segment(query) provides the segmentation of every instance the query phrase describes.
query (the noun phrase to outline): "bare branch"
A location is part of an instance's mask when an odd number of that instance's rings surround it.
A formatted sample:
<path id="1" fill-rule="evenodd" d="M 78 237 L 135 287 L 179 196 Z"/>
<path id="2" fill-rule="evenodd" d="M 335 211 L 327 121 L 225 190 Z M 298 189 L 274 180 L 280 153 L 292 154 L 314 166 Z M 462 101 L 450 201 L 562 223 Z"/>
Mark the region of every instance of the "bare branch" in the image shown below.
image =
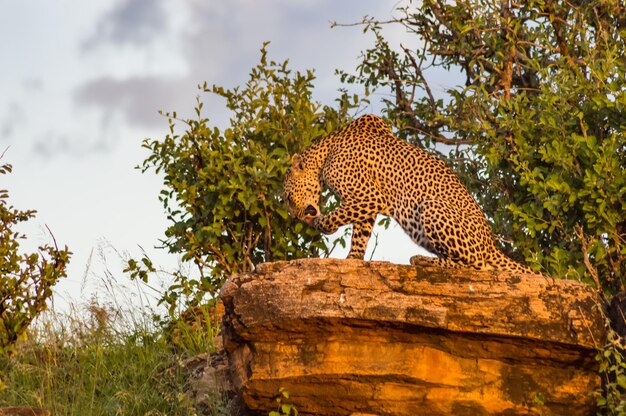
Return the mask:
<path id="1" fill-rule="evenodd" d="M 582 227 L 579 223 L 574 226 L 574 231 L 580 241 L 582 250 L 583 258 L 583 262 L 587 270 L 591 276 L 596 286 L 596 289 L 598 293 L 602 298 L 604 302 L 609 303 L 603 293 L 599 278 L 598 271 L 591 263 L 589 257 L 589 243 Z"/>
<path id="2" fill-rule="evenodd" d="M 205 243 L 205 248 L 212 252 L 217 258 L 217 262 L 221 265 L 228 274 L 232 274 L 232 269 L 223 253 L 213 245 L 209 243 Z M 199 262 L 207 267 L 211 266 L 203 260 L 194 252 L 194 258 Z"/>
<path id="3" fill-rule="evenodd" d="M 475 140 L 467 139 L 453 139 L 440 135 L 434 135 L 424 130 L 412 126 L 408 126 L 404 129 L 416 131 L 422 134 L 429 136 L 433 142 L 448 145 L 454 145 L 473 144 Z"/>
<path id="4" fill-rule="evenodd" d="M 416 77 L 420 79 L 420 83 L 423 85 L 426 92 L 429 98 L 429 102 L 434 113 L 438 112 L 436 105 L 436 102 L 433 95 L 429 85 L 423 74 L 423 72 L 420 66 L 416 61 L 412 53 L 408 49 L 401 45 L 400 45 L 404 52 L 411 62 L 412 67 L 415 72 Z M 413 97 L 411 97 L 411 101 L 413 101 Z"/>
<path id="5" fill-rule="evenodd" d="M 335 21 L 330 21 L 331 28 L 340 27 L 351 27 L 367 25 L 372 25 L 370 24 L 379 25 L 383 25 L 395 23 L 404 23 L 408 20 L 405 18 L 395 18 L 388 20 L 383 21 L 374 19 L 373 17 L 365 16 L 362 21 L 353 23 L 338 23 Z"/>

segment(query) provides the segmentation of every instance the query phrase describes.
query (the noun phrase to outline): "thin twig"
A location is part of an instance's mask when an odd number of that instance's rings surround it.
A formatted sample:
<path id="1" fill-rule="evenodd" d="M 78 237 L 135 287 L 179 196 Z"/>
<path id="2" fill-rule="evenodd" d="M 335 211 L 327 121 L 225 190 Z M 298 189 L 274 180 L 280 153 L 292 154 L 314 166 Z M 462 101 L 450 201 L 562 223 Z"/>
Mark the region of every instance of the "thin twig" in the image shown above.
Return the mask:
<path id="1" fill-rule="evenodd" d="M 52 238 L 55 248 L 55 250 L 58 254 L 59 250 L 58 247 L 57 242 L 53 234 L 48 226 L 49 225 L 45 225 L 45 226 L 49 233 Z"/>
<path id="2" fill-rule="evenodd" d="M 375 20 L 374 18 L 369 18 L 366 16 L 362 21 L 353 23 L 338 23 L 335 21 L 330 21 L 331 28 L 338 27 L 350 27 L 368 25 L 372 24 L 381 25 L 389 24 L 394 23 L 403 23 L 407 21 L 407 18 L 399 18 L 401 19 L 396 18 L 384 21 Z"/>
<path id="3" fill-rule="evenodd" d="M 583 256 L 583 262 L 587 270 L 590 274 L 596 286 L 596 290 L 599 295 L 605 304 L 608 305 L 609 303 L 607 299 L 602 290 L 597 269 L 591 264 L 589 257 L 589 243 L 586 238 L 583 230 L 581 224 L 575 224 L 574 231 L 581 243 L 582 252 Z"/>
<path id="4" fill-rule="evenodd" d="M 595 348 L 599 350 L 599 346 L 587 321 L 580 306 L 578 306 L 578 309 L 581 316 L 581 319 L 587 330 L 592 339 Z"/>
<path id="5" fill-rule="evenodd" d="M 2 159 L 8 150 L 9 150 L 10 146 L 11 145 L 7 146 L 0 156 L 0 159 Z"/>
<path id="6" fill-rule="evenodd" d="M 411 126 L 406 126 L 405 129 L 417 131 L 418 132 L 429 136 L 433 142 L 449 145 L 454 145 L 473 144 L 475 140 L 469 139 L 451 139 L 441 135 L 433 135 L 423 128 Z"/>
<path id="7" fill-rule="evenodd" d="M 437 111 L 436 102 L 433 95 L 429 85 L 423 74 L 423 72 L 411 52 L 404 46 L 400 45 L 404 52 L 411 62 L 411 64 L 415 72 L 416 77 L 417 77 L 422 81 L 420 82 L 423 86 L 429 98 L 429 102 L 434 113 L 438 112 Z M 411 97 L 411 101 L 414 99 Z"/>

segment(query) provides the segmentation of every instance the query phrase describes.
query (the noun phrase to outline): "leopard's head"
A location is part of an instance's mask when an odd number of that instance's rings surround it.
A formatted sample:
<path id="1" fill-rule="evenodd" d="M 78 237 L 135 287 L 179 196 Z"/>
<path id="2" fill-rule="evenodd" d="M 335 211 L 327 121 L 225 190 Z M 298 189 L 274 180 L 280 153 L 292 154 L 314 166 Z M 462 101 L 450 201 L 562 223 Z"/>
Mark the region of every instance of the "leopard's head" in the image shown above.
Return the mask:
<path id="1" fill-rule="evenodd" d="M 292 163 L 285 176 L 284 181 L 284 200 L 286 201 L 288 209 L 292 216 L 309 223 L 316 217 L 321 215 L 319 207 L 319 201 L 321 193 L 321 187 L 318 170 L 309 168 L 300 155 L 297 154 L 292 157 Z"/>

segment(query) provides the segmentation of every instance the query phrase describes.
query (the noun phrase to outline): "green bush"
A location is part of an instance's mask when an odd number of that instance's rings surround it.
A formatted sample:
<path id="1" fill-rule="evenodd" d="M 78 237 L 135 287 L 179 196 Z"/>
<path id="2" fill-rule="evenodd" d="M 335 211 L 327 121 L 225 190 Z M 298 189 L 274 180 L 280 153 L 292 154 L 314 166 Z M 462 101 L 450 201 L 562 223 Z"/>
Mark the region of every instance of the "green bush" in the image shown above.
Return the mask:
<path id="1" fill-rule="evenodd" d="M 383 24 L 369 18 L 363 22 L 365 30 L 374 32 L 377 43 L 363 54 L 363 59 L 355 74 L 342 73 L 345 82 L 362 84 L 367 89 L 389 90 L 392 94 L 383 94 L 386 115 L 396 127 L 399 135 L 448 159 L 464 179 L 470 190 L 485 211 L 501 246 L 508 254 L 556 277 L 584 279 L 604 293 L 614 293 L 623 287 L 626 274 L 626 73 L 626 8 L 620 0 L 597 0 L 573 3 L 561 1 L 504 2 L 493 0 L 479 0 L 468 2 L 446 2 L 427 0 L 402 7 L 397 18 Z M 395 47 L 387 42 L 381 29 L 384 24 L 401 25 L 414 36 L 415 48 Z M 464 84 L 441 91 L 433 79 L 434 70 L 463 80 Z"/>
<path id="2" fill-rule="evenodd" d="M 284 403 L 288 401 L 290 396 L 288 391 L 281 387 L 276 398 L 275 399 L 277 403 L 278 410 L 269 412 L 268 416 L 297 416 L 298 414 L 297 408 L 291 403 Z"/>
<path id="3" fill-rule="evenodd" d="M 25 239 L 25 235 L 13 229 L 18 225 L 31 219 L 35 216 L 36 211 L 32 210 L 22 211 L 15 209 L 8 201 L 8 191 L 0 189 L 0 356 L 12 353 L 15 344 L 24 334 L 29 325 L 46 307 L 46 302 L 52 294 L 52 288 L 60 279 L 66 275 L 66 266 L 69 260 L 70 253 L 66 247 L 62 250 L 48 245 L 40 246 L 37 253 L 20 253 L 20 240 Z M 12 169 L 11 164 L 0 165 L 0 175 L 10 173 Z M 2 388 L 2 380 L 0 376 L 0 388 Z"/>
<path id="4" fill-rule="evenodd" d="M 266 43 L 261 50 L 261 62 L 250 72 L 250 78 L 244 86 L 229 90 L 218 86 L 201 86 L 202 90 L 223 97 L 232 115 L 229 128 L 222 130 L 209 124 L 209 120 L 200 116 L 204 104 L 198 99 L 195 120 L 180 120 L 175 113 L 167 114 L 171 132 L 163 139 L 146 139 L 143 146 L 151 153 L 141 166 L 143 172 L 150 170 L 163 175 L 164 185 L 159 197 L 171 222 L 165 233 L 164 247 L 197 265 L 200 276 L 197 280 L 182 274 L 175 275 L 175 282 L 161 299 L 173 309 L 183 295 L 196 305 L 203 296 L 215 294 L 225 279 L 233 274 L 252 270 L 258 263 L 328 254 L 328 242 L 316 231 L 289 216 L 282 198 L 282 179 L 290 163 L 291 156 L 310 144 L 313 139 L 328 134 L 349 120 L 348 111 L 359 103 L 358 97 L 348 97 L 345 93 L 338 101 L 338 110 L 320 104 L 312 99 L 313 72 L 291 72 L 287 62 L 279 63 L 267 59 Z M 155 269 L 151 261 L 144 257 L 141 261 L 131 260 L 127 269 L 132 276 L 146 280 Z M 177 133 L 176 122 L 184 124 L 185 132 Z"/>
<path id="5" fill-rule="evenodd" d="M 626 344 L 621 336 L 611 329 L 607 321 L 608 336 L 606 342 L 598 352 L 596 359 L 599 363 L 599 370 L 603 384 L 602 388 L 595 392 L 596 400 L 598 405 L 599 415 L 605 415 L 616 416 L 626 414 L 626 402 L 623 398 L 623 394 L 626 389 L 626 362 L 623 355 Z"/>

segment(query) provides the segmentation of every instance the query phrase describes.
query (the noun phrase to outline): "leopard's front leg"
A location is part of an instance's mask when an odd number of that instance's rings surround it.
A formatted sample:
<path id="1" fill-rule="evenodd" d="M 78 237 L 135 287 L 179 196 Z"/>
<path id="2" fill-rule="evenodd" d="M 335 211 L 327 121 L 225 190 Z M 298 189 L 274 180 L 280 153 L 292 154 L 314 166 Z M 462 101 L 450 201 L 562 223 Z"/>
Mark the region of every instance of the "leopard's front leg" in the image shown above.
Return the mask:
<path id="1" fill-rule="evenodd" d="M 364 259 L 366 249 L 375 221 L 375 216 L 361 222 L 353 224 L 353 231 L 351 241 L 351 248 L 347 258 Z"/>
<path id="2" fill-rule="evenodd" d="M 354 205 L 344 202 L 342 205 L 329 214 L 312 218 L 307 222 L 312 226 L 323 233 L 330 234 L 336 232 L 339 227 L 349 224 L 353 224 L 353 232 L 351 242 L 351 247 L 348 258 L 354 258 L 363 259 L 375 220 L 376 216 L 378 212 L 375 204 L 362 204 Z"/>

